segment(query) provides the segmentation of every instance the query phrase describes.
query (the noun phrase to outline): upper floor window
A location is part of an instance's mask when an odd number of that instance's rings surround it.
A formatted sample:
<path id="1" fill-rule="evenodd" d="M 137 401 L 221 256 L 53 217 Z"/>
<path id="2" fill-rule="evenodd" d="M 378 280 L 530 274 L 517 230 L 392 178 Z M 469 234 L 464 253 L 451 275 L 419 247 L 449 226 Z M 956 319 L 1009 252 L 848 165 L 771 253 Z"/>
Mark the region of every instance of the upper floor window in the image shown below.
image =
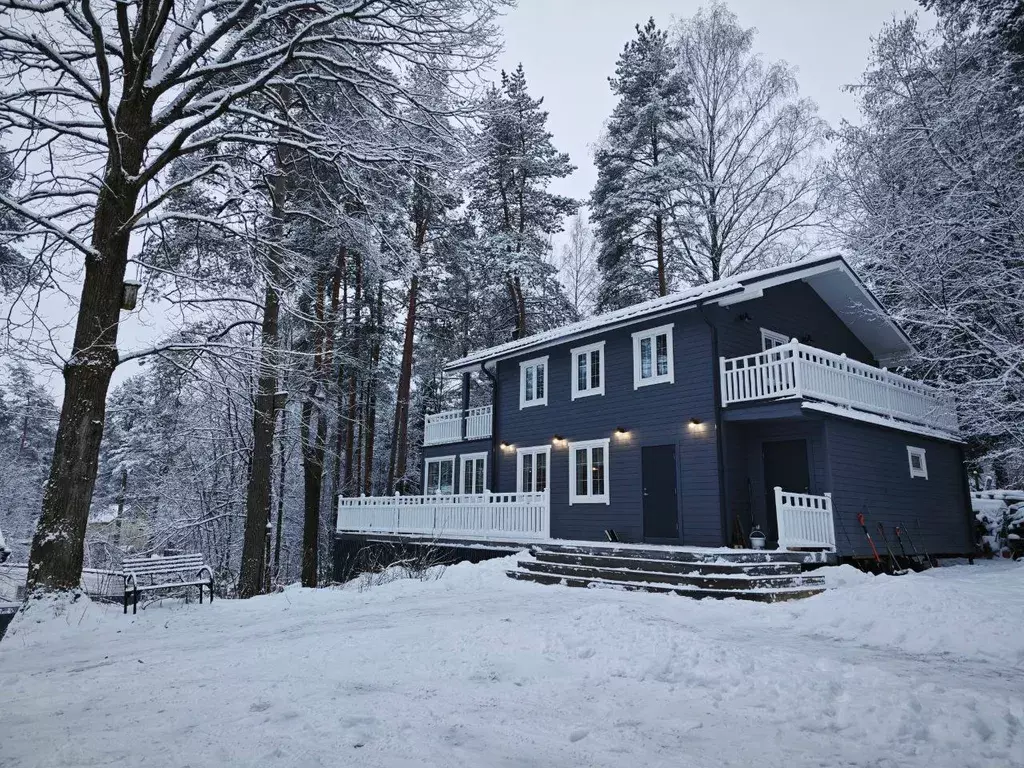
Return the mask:
<path id="1" fill-rule="evenodd" d="M 517 492 L 542 492 L 548 489 L 548 470 L 550 461 L 550 446 L 520 448 L 517 453 Z"/>
<path id="2" fill-rule="evenodd" d="M 673 342 L 673 324 L 666 325 L 633 333 L 634 388 L 665 382 L 674 383 Z"/>
<path id="3" fill-rule="evenodd" d="M 928 479 L 928 475 L 925 449 L 917 447 L 907 446 L 908 458 L 910 474 L 911 478 L 918 478 Z"/>
<path id="4" fill-rule="evenodd" d="M 547 368 L 548 356 L 527 361 L 520 362 L 520 408 L 547 404 Z"/>
<path id="5" fill-rule="evenodd" d="M 569 504 L 582 503 L 609 503 L 608 461 L 609 453 L 609 438 L 595 440 L 569 443 Z"/>
<path id="6" fill-rule="evenodd" d="M 461 486 L 463 494 L 483 494 L 486 489 L 486 476 L 487 452 L 470 454 L 462 454 L 460 458 L 461 464 Z"/>
<path id="7" fill-rule="evenodd" d="M 446 456 L 426 459 L 424 476 L 425 480 L 424 490 L 426 495 L 441 494 L 454 494 L 454 482 L 455 456 Z"/>
<path id="8" fill-rule="evenodd" d="M 572 367 L 572 399 L 594 395 L 604 395 L 604 341 L 571 350 Z"/>
<path id="9" fill-rule="evenodd" d="M 761 327 L 762 350 L 767 351 L 776 347 L 785 345 L 791 340 L 784 335 Z"/>

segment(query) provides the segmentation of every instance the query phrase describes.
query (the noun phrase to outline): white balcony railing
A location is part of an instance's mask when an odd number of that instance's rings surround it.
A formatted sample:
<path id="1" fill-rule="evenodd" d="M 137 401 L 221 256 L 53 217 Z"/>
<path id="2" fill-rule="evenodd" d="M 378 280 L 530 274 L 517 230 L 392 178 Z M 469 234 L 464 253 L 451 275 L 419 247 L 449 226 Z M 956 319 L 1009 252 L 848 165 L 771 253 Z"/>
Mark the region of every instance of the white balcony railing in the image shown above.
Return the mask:
<path id="1" fill-rule="evenodd" d="M 778 549 L 821 549 L 834 552 L 836 547 L 832 500 L 830 493 L 816 495 L 788 492 L 777 486 L 774 489 L 777 522 L 778 526 Z"/>
<path id="2" fill-rule="evenodd" d="M 489 438 L 492 433 L 492 405 L 470 408 L 464 412 L 460 409 L 450 410 L 435 414 L 426 414 L 424 429 L 424 445 L 435 445 L 470 440 Z M 465 422 L 465 431 L 463 431 L 463 422 Z"/>
<path id="3" fill-rule="evenodd" d="M 935 388 L 888 371 L 794 341 L 754 355 L 720 359 L 723 406 L 759 400 L 792 397 L 810 398 L 955 433 L 958 427 L 952 401 Z"/>
<path id="4" fill-rule="evenodd" d="M 497 493 L 485 492 L 481 494 L 338 498 L 338 532 L 401 534 L 446 538 L 516 541 L 538 540 L 550 538 L 550 506 L 548 493 Z"/>

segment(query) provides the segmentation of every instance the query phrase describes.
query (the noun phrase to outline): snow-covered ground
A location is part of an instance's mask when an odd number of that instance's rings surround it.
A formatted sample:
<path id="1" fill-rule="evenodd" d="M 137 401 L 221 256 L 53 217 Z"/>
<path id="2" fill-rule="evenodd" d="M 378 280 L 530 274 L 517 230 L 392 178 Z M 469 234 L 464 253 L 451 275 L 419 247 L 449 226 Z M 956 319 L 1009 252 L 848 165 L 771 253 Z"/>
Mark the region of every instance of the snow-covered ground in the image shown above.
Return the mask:
<path id="1" fill-rule="evenodd" d="M 365 590 L 300 590 L 251 600 L 153 606 L 134 618 L 94 604 L 75 604 L 63 617 L 32 625 L 20 617 L 0 648 L 0 766 L 268 766 L 544 766 L 661 766 L 711 768 L 722 766 L 1008 767 L 1024 765 L 1024 565 L 1000 561 L 939 569 L 900 578 L 867 576 L 846 567 L 828 569 L 829 592 L 801 602 L 769 605 L 533 585 L 504 578 L 505 561 L 451 567 L 435 582 L 402 581 Z"/>

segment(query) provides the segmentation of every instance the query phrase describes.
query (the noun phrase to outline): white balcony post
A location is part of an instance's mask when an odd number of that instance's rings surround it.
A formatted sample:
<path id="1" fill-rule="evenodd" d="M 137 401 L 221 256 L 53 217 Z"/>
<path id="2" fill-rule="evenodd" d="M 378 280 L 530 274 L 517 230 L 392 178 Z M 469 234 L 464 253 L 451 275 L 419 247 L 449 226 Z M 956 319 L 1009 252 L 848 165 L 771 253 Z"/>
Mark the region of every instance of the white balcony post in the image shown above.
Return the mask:
<path id="1" fill-rule="evenodd" d="M 790 345 L 792 349 L 792 355 L 794 367 L 794 385 L 797 396 L 803 396 L 803 388 L 802 361 L 800 353 L 800 344 L 797 338 L 791 338 Z"/>
<path id="2" fill-rule="evenodd" d="M 724 356 L 720 356 L 720 384 L 721 390 L 720 394 L 722 407 L 727 407 L 729 398 L 730 382 L 726 370 L 726 359 Z"/>

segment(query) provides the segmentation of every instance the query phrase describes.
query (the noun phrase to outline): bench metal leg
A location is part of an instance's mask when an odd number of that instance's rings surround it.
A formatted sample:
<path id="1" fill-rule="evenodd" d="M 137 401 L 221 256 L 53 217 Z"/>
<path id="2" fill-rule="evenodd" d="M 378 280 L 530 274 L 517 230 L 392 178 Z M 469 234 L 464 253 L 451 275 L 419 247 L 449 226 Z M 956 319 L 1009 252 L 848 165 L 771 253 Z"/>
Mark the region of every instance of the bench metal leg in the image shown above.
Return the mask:
<path id="1" fill-rule="evenodd" d="M 214 590 L 214 586 L 212 578 L 209 584 L 209 601 L 212 605 L 213 600 Z"/>
<path id="2" fill-rule="evenodd" d="M 124 615 L 127 615 L 129 598 L 129 594 L 127 590 L 125 590 L 123 599 Z"/>
<path id="3" fill-rule="evenodd" d="M 200 584 L 199 586 L 198 584 L 199 594 L 199 604 L 202 605 L 203 603 L 203 586 L 205 585 Z"/>
<path id="4" fill-rule="evenodd" d="M 137 615 L 137 610 L 138 598 L 139 592 L 137 588 L 134 590 L 133 601 L 133 615 Z"/>

